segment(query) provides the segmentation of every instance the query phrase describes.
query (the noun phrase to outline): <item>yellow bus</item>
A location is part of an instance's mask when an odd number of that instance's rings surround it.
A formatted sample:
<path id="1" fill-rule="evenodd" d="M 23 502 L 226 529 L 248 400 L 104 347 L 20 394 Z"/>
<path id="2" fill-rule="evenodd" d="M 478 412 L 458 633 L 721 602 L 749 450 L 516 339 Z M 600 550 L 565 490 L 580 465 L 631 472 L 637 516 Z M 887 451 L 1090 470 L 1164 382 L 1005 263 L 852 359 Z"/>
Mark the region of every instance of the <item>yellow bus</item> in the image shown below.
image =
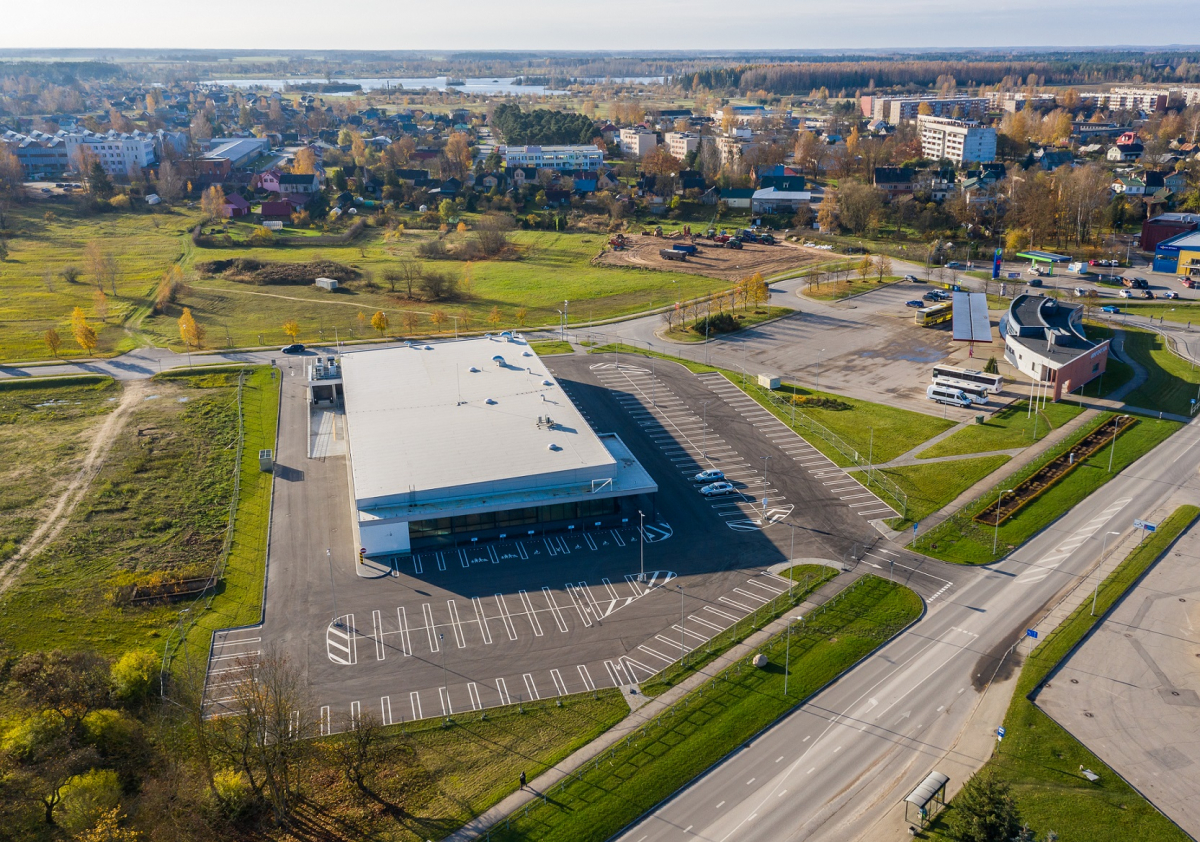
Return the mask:
<path id="1" fill-rule="evenodd" d="M 940 302 L 929 307 L 918 309 L 915 315 L 914 320 L 917 325 L 928 327 L 936 325 L 950 320 L 953 314 L 952 309 L 953 306 L 951 302 Z"/>

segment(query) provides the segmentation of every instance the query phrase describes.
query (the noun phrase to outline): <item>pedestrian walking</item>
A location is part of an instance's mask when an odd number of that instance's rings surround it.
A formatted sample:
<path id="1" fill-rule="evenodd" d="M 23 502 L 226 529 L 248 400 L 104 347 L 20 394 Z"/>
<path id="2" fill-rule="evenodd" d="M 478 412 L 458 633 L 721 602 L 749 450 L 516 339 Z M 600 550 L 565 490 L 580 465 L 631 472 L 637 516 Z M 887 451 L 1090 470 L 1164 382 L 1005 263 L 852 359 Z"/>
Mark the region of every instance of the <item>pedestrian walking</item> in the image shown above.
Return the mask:
<path id="1" fill-rule="evenodd" d="M 523 770 L 519 775 L 520 788 L 523 790 L 526 786 L 527 781 L 526 774 Z"/>

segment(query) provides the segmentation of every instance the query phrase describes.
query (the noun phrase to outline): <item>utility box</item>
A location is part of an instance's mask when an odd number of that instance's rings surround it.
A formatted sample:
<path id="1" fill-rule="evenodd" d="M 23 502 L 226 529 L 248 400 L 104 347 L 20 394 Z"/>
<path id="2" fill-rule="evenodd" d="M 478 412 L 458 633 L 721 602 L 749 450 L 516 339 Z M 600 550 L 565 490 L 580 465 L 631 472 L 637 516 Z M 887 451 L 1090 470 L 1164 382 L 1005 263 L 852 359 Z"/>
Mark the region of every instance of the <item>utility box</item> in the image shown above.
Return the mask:
<path id="1" fill-rule="evenodd" d="M 774 390 L 779 388 L 781 384 L 781 380 L 780 377 L 766 374 L 758 374 L 758 385 L 762 387 Z"/>
<path id="2" fill-rule="evenodd" d="M 260 471 L 265 472 L 273 472 L 273 451 L 270 449 L 261 449 L 258 455 L 259 457 Z"/>
<path id="3" fill-rule="evenodd" d="M 327 291 L 335 291 L 338 287 L 338 281 L 335 279 L 323 277 L 318 277 L 315 281 L 315 285 Z"/>

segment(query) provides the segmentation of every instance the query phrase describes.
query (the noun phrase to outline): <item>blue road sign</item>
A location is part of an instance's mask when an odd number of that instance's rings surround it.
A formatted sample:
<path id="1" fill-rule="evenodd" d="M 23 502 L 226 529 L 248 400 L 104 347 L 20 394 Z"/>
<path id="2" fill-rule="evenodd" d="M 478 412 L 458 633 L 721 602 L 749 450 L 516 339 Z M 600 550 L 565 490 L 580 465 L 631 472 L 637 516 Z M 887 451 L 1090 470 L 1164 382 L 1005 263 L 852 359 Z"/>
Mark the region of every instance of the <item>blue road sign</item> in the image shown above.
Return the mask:
<path id="1" fill-rule="evenodd" d="M 1031 638 L 1038 639 L 1038 632 L 1033 629 L 1026 629 L 1026 636 Z"/>
<path id="2" fill-rule="evenodd" d="M 1143 530 L 1147 532 L 1156 532 L 1157 524 L 1150 523 L 1139 519 L 1134 519 L 1134 528 Z"/>
<path id="3" fill-rule="evenodd" d="M 914 522 L 913 524 L 913 528 L 914 536 L 916 535 L 918 530 L 919 524 L 919 522 Z"/>
<path id="4" fill-rule="evenodd" d="M 1003 727 L 997 727 L 997 735 L 1002 738 L 1006 733 L 1006 729 Z"/>

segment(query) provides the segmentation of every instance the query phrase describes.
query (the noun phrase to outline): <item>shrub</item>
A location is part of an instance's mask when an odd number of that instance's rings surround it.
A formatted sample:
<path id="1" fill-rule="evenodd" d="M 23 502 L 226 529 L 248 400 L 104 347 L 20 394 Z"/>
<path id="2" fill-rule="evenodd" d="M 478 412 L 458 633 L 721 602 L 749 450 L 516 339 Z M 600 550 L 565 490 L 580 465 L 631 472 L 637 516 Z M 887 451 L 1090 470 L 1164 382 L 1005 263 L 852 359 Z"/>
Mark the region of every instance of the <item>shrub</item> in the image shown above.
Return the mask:
<path id="1" fill-rule="evenodd" d="M 159 675 L 160 661 L 156 653 L 149 650 L 131 650 L 123 655 L 113 666 L 111 672 L 114 696 L 122 701 L 133 702 L 140 701 L 150 694 Z"/>
<path id="2" fill-rule="evenodd" d="M 249 243 L 254 246 L 261 247 L 266 247 L 274 244 L 275 236 L 270 229 L 259 227 L 249 236 Z"/>
<path id="3" fill-rule="evenodd" d="M 55 740 L 64 732 L 65 724 L 61 716 L 52 711 L 34 713 L 19 721 L 7 730 L 0 739 L 0 749 L 6 754 L 20 760 L 28 759 L 38 748 Z"/>
<path id="4" fill-rule="evenodd" d="M 252 806 L 254 798 L 252 789 L 244 773 L 230 769 L 220 769 L 213 774 L 213 781 L 217 802 L 216 806 L 231 819 L 235 820 L 247 814 Z"/>
<path id="5" fill-rule="evenodd" d="M 69 833 L 79 833 L 96 824 L 102 814 L 118 806 L 121 792 L 118 776 L 115 771 L 106 769 L 93 769 L 72 779 L 64 786 L 61 807 L 62 815 L 60 823 Z"/>
<path id="6" fill-rule="evenodd" d="M 111 709 L 101 709 L 90 713 L 83 719 L 84 733 L 87 742 L 93 746 L 105 757 L 129 757 L 133 755 L 138 741 L 139 723 L 126 713 Z"/>
<path id="7" fill-rule="evenodd" d="M 131 203 L 130 197 L 126 194 L 121 194 L 110 199 L 109 203 L 113 209 L 122 210 L 130 209 Z"/>
<path id="8" fill-rule="evenodd" d="M 691 329 L 699 334 L 712 333 L 721 333 L 733 331 L 739 327 L 737 321 L 730 313 L 722 312 L 696 320 Z"/>

